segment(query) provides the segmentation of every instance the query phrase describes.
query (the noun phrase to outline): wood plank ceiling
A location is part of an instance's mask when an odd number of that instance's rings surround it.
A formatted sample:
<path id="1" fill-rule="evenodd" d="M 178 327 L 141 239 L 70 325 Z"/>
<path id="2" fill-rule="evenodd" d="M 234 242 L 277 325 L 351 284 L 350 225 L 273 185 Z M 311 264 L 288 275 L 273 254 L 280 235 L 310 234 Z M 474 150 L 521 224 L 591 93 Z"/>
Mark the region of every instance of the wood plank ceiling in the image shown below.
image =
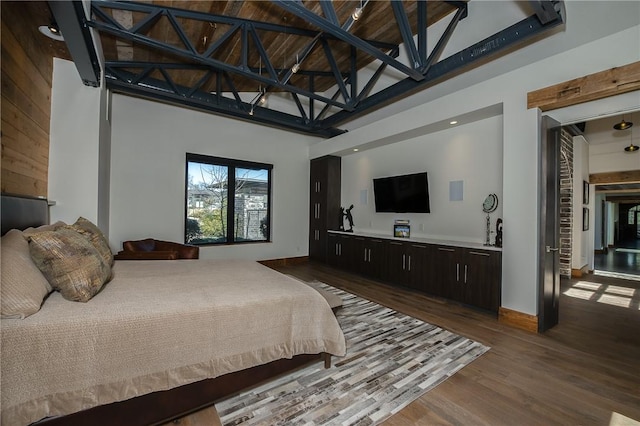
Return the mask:
<path id="1" fill-rule="evenodd" d="M 234 0 L 220 1 L 153 1 L 140 2 L 165 7 L 172 7 L 205 13 L 268 23 L 316 32 L 318 28 L 271 2 Z M 393 45 L 401 44 L 403 39 L 393 15 L 390 1 L 371 1 L 366 4 L 362 17 L 351 27 L 351 33 L 363 40 L 373 40 Z M 136 42 L 125 41 L 107 33 L 102 33 L 101 38 L 106 61 L 124 61 L 189 64 L 189 60 L 162 52 Z M 275 31 L 256 30 L 273 66 L 282 69 L 291 68 L 310 41 L 309 37 Z M 201 55 L 231 29 L 231 24 L 214 23 L 192 19 L 177 18 L 178 22 L 190 41 Z M 332 71 L 321 44 L 317 44 L 301 64 L 301 70 L 311 70 L 329 73 L 326 77 L 316 76 L 313 83 L 315 91 L 323 92 L 335 85 L 335 78 L 330 75 Z M 177 48 L 184 48 L 184 43 L 173 29 L 168 17 L 163 16 L 144 33 L 152 39 L 165 42 Z M 239 37 L 229 37 L 211 57 L 222 62 L 237 65 L 242 65 L 243 46 Z M 337 40 L 329 42 L 331 51 L 340 70 L 350 70 L 352 53 L 351 45 Z M 187 87 L 193 87 L 205 74 L 205 70 L 177 70 L 167 70 L 174 83 Z M 431 25 L 457 9 L 450 4 L 443 2 L 427 2 L 427 24 Z M 111 9 L 111 16 L 126 29 L 141 22 L 148 14 L 132 11 Z M 346 22 L 360 3 L 352 1 L 332 1 L 339 23 Z M 253 80 L 234 73 L 232 80 L 233 84 L 239 92 L 259 92 L 259 85 Z M 417 1 L 412 0 L 403 2 L 413 34 L 417 34 Z M 266 65 L 259 55 L 250 53 L 246 66 L 266 74 Z M 301 72 L 291 76 L 290 84 L 300 87 L 309 87 L 309 76 Z M 376 59 L 372 55 L 358 54 L 356 69 L 361 69 Z M 323 12 L 319 1 L 303 1 L 307 9 L 321 16 Z M 215 91 L 218 83 L 215 74 L 202 87 L 202 91 Z M 156 70 L 149 77 L 164 79 L 160 71 Z M 229 90 L 228 81 L 222 81 L 224 91 Z M 248 49 L 255 52 L 257 47 L 250 42 Z"/>

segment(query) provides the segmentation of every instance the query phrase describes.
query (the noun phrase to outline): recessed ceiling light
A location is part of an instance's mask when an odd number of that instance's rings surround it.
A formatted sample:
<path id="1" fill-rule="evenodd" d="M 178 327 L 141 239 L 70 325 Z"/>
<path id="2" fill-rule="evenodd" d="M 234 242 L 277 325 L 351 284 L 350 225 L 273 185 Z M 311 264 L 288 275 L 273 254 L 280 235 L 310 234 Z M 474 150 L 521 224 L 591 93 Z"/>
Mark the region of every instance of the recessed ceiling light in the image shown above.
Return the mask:
<path id="1" fill-rule="evenodd" d="M 453 125 L 454 125 L 458 123 L 459 122 L 455 120 L 453 120 L 448 124 Z"/>
<path id="2" fill-rule="evenodd" d="M 353 150 L 354 152 L 358 152 L 360 150 L 358 148 L 354 148 Z"/>
<path id="3" fill-rule="evenodd" d="M 51 25 L 47 25 L 39 26 L 38 29 L 41 33 L 50 38 L 59 41 L 64 41 L 64 39 L 61 33 L 57 27 L 52 24 Z"/>

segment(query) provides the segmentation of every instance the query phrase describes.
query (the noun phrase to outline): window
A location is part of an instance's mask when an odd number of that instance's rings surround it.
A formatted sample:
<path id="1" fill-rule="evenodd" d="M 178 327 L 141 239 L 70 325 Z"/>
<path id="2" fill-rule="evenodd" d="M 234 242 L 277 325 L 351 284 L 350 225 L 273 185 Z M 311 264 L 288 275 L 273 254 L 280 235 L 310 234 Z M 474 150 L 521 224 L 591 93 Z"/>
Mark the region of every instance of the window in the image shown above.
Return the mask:
<path id="1" fill-rule="evenodd" d="M 273 165 L 187 153 L 186 160 L 185 243 L 198 245 L 217 244 L 231 244 L 270 241 L 271 174 Z"/>

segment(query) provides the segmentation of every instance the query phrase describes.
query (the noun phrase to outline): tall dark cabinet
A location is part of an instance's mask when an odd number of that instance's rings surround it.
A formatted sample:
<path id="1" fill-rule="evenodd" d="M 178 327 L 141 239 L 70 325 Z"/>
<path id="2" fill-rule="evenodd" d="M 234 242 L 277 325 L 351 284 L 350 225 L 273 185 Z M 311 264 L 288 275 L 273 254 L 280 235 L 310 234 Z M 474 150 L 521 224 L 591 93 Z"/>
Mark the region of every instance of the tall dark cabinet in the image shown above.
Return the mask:
<path id="1" fill-rule="evenodd" d="M 340 191 L 341 185 L 341 158 L 334 156 L 326 156 L 310 161 L 310 199 L 309 258 L 326 262 L 328 243 L 327 230 L 338 230 L 341 223 L 340 210 L 341 195 Z"/>

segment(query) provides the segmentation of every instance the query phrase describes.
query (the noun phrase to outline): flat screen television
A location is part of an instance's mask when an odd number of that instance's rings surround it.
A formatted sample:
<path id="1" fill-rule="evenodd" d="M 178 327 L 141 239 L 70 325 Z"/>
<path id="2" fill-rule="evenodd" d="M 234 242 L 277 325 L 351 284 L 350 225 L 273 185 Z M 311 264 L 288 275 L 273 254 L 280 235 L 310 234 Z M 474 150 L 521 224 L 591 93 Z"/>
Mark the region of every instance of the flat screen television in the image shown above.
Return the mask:
<path id="1" fill-rule="evenodd" d="M 378 178 L 373 179 L 374 189 L 375 208 L 377 212 L 414 213 L 430 213 L 430 208 L 428 184 L 428 179 L 426 171 L 419 173 L 397 176 Z"/>

